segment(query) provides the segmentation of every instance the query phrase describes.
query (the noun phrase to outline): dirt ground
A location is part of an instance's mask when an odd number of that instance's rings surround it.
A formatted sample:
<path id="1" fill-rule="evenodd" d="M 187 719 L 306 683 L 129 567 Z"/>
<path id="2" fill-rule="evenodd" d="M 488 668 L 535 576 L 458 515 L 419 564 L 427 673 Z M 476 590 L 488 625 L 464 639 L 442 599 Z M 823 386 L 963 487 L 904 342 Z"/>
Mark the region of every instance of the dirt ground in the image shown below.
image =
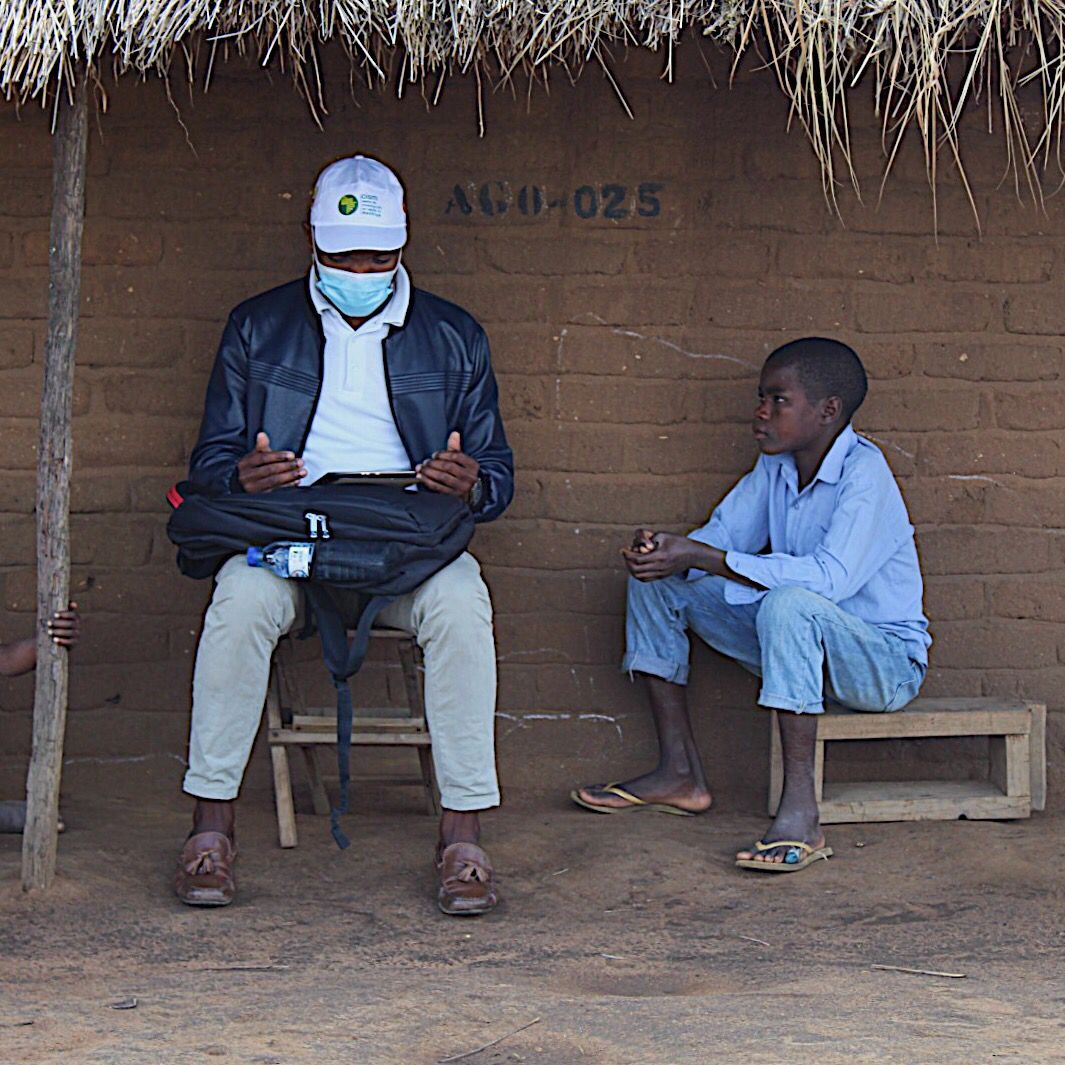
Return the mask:
<path id="1" fill-rule="evenodd" d="M 61 838 L 60 879 L 46 898 L 26 898 L 19 888 L 20 837 L 0 836 L 0 1063 L 163 1065 L 198 1062 L 420 1065 L 456 1060 L 472 1065 L 688 1065 L 692 1063 L 948 1063 L 1065 1061 L 1065 817 L 1056 813 L 1014 823 L 961 822 L 830 827 L 837 858 L 790 877 L 744 874 L 730 866 L 730 853 L 764 827 L 756 809 L 688 820 L 643 813 L 610 818 L 583 813 L 561 796 L 509 791 L 504 809 L 487 816 L 485 842 L 500 872 L 504 905 L 483 919 L 445 919 L 433 906 L 430 862 L 435 828 L 414 790 L 365 787 L 347 824 L 354 845 L 339 853 L 323 819 L 302 816 L 298 849 L 278 850 L 265 759 L 256 755 L 239 812 L 239 900 L 225 911 L 188 910 L 170 896 L 169 878 L 189 811 L 177 792 L 178 759 L 67 766 L 63 807 L 69 828 Z M 876 970 L 874 963 L 964 973 L 960 980 Z M 4 794 L 17 794 L 19 766 L 0 765 Z"/>

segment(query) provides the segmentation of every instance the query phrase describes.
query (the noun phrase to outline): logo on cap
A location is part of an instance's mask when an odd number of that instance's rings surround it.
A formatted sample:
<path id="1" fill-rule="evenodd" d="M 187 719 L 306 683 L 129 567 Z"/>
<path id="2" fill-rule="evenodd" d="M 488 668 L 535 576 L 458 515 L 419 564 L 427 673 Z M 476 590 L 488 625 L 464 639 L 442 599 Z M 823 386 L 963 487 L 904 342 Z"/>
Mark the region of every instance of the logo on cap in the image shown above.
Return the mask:
<path id="1" fill-rule="evenodd" d="M 358 208 L 358 200 L 353 194 L 345 194 L 340 199 L 338 203 L 338 210 L 343 216 L 348 216 L 356 212 Z"/>

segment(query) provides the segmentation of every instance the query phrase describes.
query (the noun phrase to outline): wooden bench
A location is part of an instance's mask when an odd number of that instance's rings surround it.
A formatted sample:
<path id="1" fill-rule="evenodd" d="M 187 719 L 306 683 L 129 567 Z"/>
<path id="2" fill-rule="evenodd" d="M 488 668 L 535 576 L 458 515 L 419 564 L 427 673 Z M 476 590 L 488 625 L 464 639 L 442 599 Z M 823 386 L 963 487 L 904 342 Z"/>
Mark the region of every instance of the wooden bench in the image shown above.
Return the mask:
<path id="1" fill-rule="evenodd" d="M 302 752 L 314 813 L 327 816 L 331 809 L 317 757 L 322 746 L 337 748 L 337 721 L 335 707 L 307 707 L 294 658 L 292 637 L 280 639 L 272 661 L 266 703 L 267 744 L 271 755 L 280 847 L 289 849 L 298 845 L 289 753 L 293 746 Z M 422 654 L 413 633 L 404 630 L 376 627 L 371 630 L 371 640 L 389 643 L 396 649 L 403 674 L 406 706 L 399 708 L 355 708 L 351 746 L 411 747 L 417 751 L 420 773 L 416 776 L 352 776 L 352 783 L 360 781 L 419 786 L 424 790 L 428 813 L 439 814 L 440 810 L 432 762 L 431 739 L 424 706 Z M 357 675 L 353 680 L 353 689 L 357 686 Z"/>
<path id="2" fill-rule="evenodd" d="M 819 717 L 815 759 L 815 784 L 822 823 L 970 819 L 1008 819 L 1029 817 L 1032 810 L 1044 810 L 1046 789 L 1045 704 L 1019 700 L 988 698 L 918 699 L 903 710 L 892 713 L 871 713 L 832 708 Z M 835 741 L 987 736 L 991 745 L 987 780 L 869 781 L 848 783 L 824 781 L 825 744 Z M 771 723 L 771 757 L 768 808 L 771 816 L 777 812 L 783 783 L 782 756 L 776 710 Z"/>

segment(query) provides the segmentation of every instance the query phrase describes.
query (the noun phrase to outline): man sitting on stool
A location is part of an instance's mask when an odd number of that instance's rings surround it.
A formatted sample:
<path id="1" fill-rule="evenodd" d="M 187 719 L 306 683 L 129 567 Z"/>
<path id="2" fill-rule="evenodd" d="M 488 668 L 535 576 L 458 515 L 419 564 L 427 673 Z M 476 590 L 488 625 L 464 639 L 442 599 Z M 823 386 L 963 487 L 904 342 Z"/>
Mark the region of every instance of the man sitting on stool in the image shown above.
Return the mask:
<path id="1" fill-rule="evenodd" d="M 306 231 L 312 262 L 308 275 L 242 303 L 230 315 L 208 387 L 203 421 L 190 466 L 190 480 L 224 493 L 254 493 L 315 482 L 327 472 L 417 469 L 418 488 L 464 497 L 478 522 L 494 520 L 513 496 L 513 465 L 497 406 L 497 390 L 484 331 L 467 312 L 412 285 L 399 259 L 408 234 L 403 188 L 393 171 L 373 159 L 357 156 L 330 164 L 318 176 Z M 437 904 L 448 914 L 482 914 L 497 905 L 492 866 L 479 844 L 479 812 L 499 804 L 493 743 L 496 678 L 491 602 L 476 559 L 466 552 L 409 594 L 392 602 L 378 616 L 379 624 L 413 630 L 424 653 L 426 705 L 443 808 L 436 859 L 440 880 Z M 183 789 L 196 799 L 193 827 L 180 856 L 174 889 L 183 903 L 204 906 L 224 906 L 234 899 L 234 804 L 261 716 L 273 649 L 296 622 L 299 586 L 237 556 L 222 565 L 204 623 L 195 666 L 188 769 Z"/>

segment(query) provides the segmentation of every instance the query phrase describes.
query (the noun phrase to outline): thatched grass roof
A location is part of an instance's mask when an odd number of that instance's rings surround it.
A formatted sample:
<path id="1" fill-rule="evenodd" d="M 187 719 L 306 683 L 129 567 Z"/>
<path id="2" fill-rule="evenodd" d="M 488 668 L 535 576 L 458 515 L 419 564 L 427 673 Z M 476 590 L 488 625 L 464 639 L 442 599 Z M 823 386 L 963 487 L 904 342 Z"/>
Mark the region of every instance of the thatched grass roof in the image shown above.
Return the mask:
<path id="1" fill-rule="evenodd" d="M 611 49 L 634 46 L 662 51 L 668 74 L 680 35 L 695 28 L 739 58 L 756 50 L 793 102 L 795 116 L 808 133 L 824 169 L 827 191 L 848 168 L 848 93 L 870 92 L 883 121 L 888 158 L 904 132 L 915 128 L 927 146 L 930 172 L 938 150 L 955 152 L 960 115 L 982 91 L 991 117 L 1005 136 L 1015 166 L 1033 178 L 1058 151 L 1065 97 L 1065 0 L 0 0 L 0 92 L 22 99 L 43 97 L 85 60 L 99 67 L 143 75 L 174 65 L 210 67 L 226 49 L 256 53 L 264 62 L 280 55 L 311 99 L 315 99 L 316 47 L 335 38 L 372 77 L 397 68 L 401 81 L 421 83 L 431 96 L 438 76 L 477 69 L 498 78 L 562 63 L 572 71 L 592 62 L 608 68 Z M 1020 86 L 1029 83 L 1042 96 L 1040 129 L 1026 130 L 1015 96 Z"/>

